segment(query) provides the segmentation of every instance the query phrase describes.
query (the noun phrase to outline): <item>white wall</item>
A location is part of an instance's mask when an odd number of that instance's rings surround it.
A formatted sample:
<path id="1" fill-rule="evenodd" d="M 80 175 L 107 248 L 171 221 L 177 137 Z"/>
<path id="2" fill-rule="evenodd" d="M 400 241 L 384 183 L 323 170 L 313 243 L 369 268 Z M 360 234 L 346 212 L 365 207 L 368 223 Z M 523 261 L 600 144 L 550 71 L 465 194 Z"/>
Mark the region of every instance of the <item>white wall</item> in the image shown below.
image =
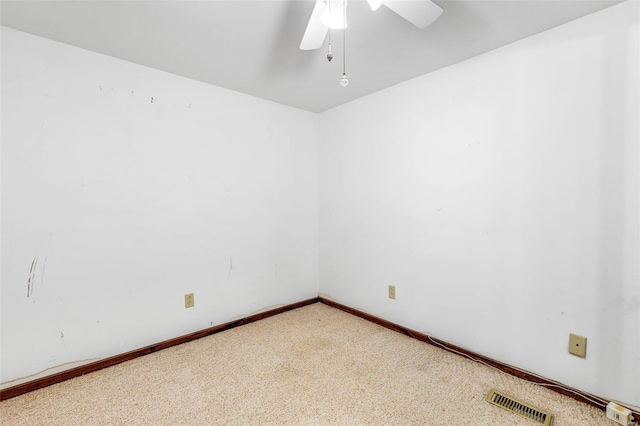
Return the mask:
<path id="1" fill-rule="evenodd" d="M 53 372 L 217 324 L 277 304 L 289 303 L 315 296 L 318 291 L 341 302 L 596 394 L 640 405 L 640 307 L 639 251 L 638 3 L 628 2 L 319 115 L 307 113 L 3 28 L 2 33 L 2 201 L 1 386 L 17 384 L 16 378 Z M 569 331 L 589 337 L 587 360 L 566 354 Z M 195 291 L 196 308 L 183 309 L 183 294 Z M 318 281 L 318 188 L 320 204 L 320 285 Z M 397 301 L 386 299 L 386 286 L 397 285 Z M 33 275 L 29 273 L 34 258 L 39 259 Z M 27 298 L 29 276 L 35 285 Z"/>
<path id="2" fill-rule="evenodd" d="M 638 80 L 638 2 L 625 3 L 323 113 L 319 121 L 320 289 L 327 297 L 586 391 L 640 405 L 640 378 L 639 181 Z M 582 360 L 567 353 L 570 331 L 588 337 L 588 357 Z M 387 285 L 397 285 L 397 300 L 387 299 Z"/>
<path id="3" fill-rule="evenodd" d="M 2 27 L 2 343 L 1 380 L 4 386 L 15 385 L 14 379 L 57 366 L 67 369 L 87 360 L 106 357 L 228 321 L 268 307 L 300 301 L 318 295 L 317 116 L 312 114 L 11 30 Z M 195 308 L 184 309 L 184 293 L 195 292 Z M 29 276 L 35 285 L 27 296 Z M 37 258 L 37 265 L 30 274 L 33 259 Z"/>

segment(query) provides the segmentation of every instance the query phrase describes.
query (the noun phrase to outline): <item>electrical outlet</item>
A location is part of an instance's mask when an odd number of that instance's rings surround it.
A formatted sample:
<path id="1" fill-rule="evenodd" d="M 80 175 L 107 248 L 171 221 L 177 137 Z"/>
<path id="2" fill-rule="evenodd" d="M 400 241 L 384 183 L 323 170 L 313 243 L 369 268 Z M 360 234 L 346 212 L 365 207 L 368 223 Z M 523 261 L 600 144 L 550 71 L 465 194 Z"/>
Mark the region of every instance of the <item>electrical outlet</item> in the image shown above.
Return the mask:
<path id="1" fill-rule="evenodd" d="M 389 285 L 388 288 L 388 297 L 391 299 L 396 299 L 396 287 L 392 285 Z"/>
<path id="2" fill-rule="evenodd" d="M 188 293 L 190 294 L 185 294 L 184 298 L 185 304 L 185 308 L 189 308 L 194 307 L 195 303 L 194 297 L 194 293 Z"/>
<path id="3" fill-rule="evenodd" d="M 588 338 L 571 333 L 569 341 L 569 353 L 575 355 L 579 357 L 585 358 L 586 356 L 587 339 Z"/>

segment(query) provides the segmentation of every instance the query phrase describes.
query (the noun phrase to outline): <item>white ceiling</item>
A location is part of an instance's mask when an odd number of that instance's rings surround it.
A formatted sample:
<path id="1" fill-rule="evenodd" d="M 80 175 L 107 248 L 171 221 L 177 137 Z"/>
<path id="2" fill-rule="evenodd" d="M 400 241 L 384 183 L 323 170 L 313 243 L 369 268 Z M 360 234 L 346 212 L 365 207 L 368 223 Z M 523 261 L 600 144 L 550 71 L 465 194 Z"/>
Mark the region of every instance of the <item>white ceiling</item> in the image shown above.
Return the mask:
<path id="1" fill-rule="evenodd" d="M 298 47 L 316 0 L 208 1 L 175 1 L 157 0 L 135 1 L 1 1 L 0 22 L 5 26 L 161 70 L 310 111 L 319 112 L 412 78 L 477 55 L 615 4 L 622 0 L 434 0 L 445 10 L 440 18 L 425 30 L 419 30 L 384 6 L 373 13 L 365 1 L 349 0 L 346 64 L 350 84 L 344 88 L 339 85 L 342 69 L 342 35 L 338 32 L 333 35 L 334 60 L 330 63 L 325 58 L 326 50 L 300 51 Z"/>

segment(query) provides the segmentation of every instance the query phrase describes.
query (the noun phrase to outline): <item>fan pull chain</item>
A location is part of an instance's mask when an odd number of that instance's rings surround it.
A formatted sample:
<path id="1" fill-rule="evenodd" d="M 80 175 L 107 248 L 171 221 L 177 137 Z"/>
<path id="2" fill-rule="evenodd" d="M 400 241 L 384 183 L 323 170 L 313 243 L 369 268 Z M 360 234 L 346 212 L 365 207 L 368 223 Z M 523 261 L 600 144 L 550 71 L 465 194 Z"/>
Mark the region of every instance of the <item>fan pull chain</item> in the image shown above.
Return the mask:
<path id="1" fill-rule="evenodd" d="M 348 85 L 349 82 L 346 75 L 346 8 L 347 8 L 346 4 L 347 0 L 343 0 L 343 73 L 342 77 L 340 81 L 340 85 L 344 87 Z"/>

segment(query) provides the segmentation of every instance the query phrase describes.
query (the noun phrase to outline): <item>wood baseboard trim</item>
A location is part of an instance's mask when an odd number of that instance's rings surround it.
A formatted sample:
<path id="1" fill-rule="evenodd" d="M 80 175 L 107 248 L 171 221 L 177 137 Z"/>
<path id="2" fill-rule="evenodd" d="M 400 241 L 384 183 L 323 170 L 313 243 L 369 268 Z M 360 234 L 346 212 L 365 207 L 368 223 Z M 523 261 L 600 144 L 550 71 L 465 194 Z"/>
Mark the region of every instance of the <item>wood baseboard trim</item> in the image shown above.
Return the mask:
<path id="1" fill-rule="evenodd" d="M 604 411 L 608 402 L 606 399 L 598 397 L 594 398 L 581 391 L 551 380 L 539 377 L 528 372 L 509 365 L 478 354 L 428 335 L 399 325 L 359 310 L 350 307 L 323 297 L 319 297 L 319 301 L 327 305 L 341 310 L 377 324 L 389 329 L 421 341 L 444 349 L 457 354 L 492 366 L 506 373 L 528 381 L 540 384 L 556 392 L 579 401 L 596 407 Z M 634 413 L 635 419 L 640 422 L 640 415 Z M 602 403 L 596 403 L 590 399 L 602 400 Z"/>
<path id="2" fill-rule="evenodd" d="M 174 346 L 189 342 L 204 337 L 263 319 L 288 311 L 319 302 L 320 298 L 316 297 L 255 314 L 226 323 L 205 329 L 128 352 L 123 354 L 117 355 L 57 373 L 41 378 L 0 390 L 0 401 L 8 399 L 45 387 L 115 365 Z"/>

